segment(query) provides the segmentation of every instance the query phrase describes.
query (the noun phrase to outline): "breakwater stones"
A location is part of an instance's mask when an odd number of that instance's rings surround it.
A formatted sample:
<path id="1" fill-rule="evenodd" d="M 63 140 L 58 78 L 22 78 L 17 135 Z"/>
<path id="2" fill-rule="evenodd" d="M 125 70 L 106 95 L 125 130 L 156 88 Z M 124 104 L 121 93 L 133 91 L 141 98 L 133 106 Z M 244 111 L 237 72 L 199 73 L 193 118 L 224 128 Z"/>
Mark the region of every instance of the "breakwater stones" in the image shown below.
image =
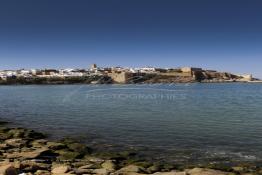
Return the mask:
<path id="1" fill-rule="evenodd" d="M 249 169 L 245 167 L 233 167 L 227 172 L 219 170 L 204 168 L 176 169 L 175 166 L 167 168 L 169 166 L 162 165 L 155 163 L 143 162 L 140 160 L 134 161 L 135 153 L 120 153 L 116 155 L 99 156 L 99 153 L 94 153 L 91 148 L 72 139 L 64 139 L 60 141 L 49 141 L 45 135 L 28 129 L 20 128 L 9 128 L 2 125 L 0 127 L 0 175 L 70 175 L 85 175 L 89 174 L 108 175 L 141 175 L 145 174 L 162 175 L 240 175 L 262 174 L 262 172 L 259 168 Z"/>

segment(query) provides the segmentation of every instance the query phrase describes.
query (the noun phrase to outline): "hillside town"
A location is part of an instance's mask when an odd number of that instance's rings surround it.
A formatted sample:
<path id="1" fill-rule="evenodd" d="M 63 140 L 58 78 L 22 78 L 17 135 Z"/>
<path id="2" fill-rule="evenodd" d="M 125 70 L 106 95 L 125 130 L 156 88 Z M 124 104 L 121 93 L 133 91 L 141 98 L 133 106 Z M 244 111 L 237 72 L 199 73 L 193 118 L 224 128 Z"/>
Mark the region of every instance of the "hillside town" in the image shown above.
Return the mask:
<path id="1" fill-rule="evenodd" d="M 178 83 L 201 82 L 254 82 L 259 80 L 254 78 L 253 79 L 252 75 L 237 75 L 226 72 L 218 72 L 214 70 L 205 70 L 201 68 L 188 67 L 176 68 L 159 68 L 151 67 L 135 68 L 113 67 L 99 67 L 95 64 L 91 64 L 90 68 L 84 69 L 31 69 L 9 70 L 0 70 L 0 84 L 68 84 L 75 83 L 98 84 L 102 84 L 117 83 L 121 84 L 130 83 Z"/>

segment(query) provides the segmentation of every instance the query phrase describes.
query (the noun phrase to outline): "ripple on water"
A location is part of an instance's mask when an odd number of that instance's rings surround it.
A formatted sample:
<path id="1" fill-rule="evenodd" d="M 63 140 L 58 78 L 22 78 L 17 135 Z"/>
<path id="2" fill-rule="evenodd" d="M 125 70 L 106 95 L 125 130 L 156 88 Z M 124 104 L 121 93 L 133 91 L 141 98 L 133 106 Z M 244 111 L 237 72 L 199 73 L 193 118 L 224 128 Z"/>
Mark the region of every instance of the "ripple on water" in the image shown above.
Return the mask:
<path id="1" fill-rule="evenodd" d="M 142 152 L 149 157 L 179 161 L 197 161 L 214 159 L 222 162 L 230 160 L 260 161 L 262 157 L 262 107 L 262 86 L 257 84 L 243 84 L 239 83 L 229 84 L 214 84 L 174 85 L 170 86 L 164 85 L 151 86 L 147 85 L 127 85 L 123 86 L 113 85 L 103 85 L 91 86 L 87 85 L 31 86 L 0 86 L 0 116 L 2 120 L 13 121 L 15 125 L 27 127 L 49 133 L 53 137 L 59 138 L 67 136 L 82 138 L 86 143 L 102 144 L 104 148 L 117 149 L 133 148 Z M 100 91 L 93 91 L 97 89 L 103 89 Z M 89 96 L 92 89 L 92 96 Z"/>

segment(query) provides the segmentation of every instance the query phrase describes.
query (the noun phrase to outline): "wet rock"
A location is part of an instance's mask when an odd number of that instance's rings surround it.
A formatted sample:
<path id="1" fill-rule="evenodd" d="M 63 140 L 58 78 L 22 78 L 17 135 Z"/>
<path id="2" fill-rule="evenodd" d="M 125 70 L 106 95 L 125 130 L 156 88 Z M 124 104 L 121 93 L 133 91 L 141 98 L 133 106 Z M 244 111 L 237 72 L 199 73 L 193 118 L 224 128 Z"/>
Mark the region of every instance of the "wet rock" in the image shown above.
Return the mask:
<path id="1" fill-rule="evenodd" d="M 78 174 L 89 174 L 93 173 L 93 169 L 83 169 L 79 168 L 75 170 L 75 173 Z"/>
<path id="2" fill-rule="evenodd" d="M 0 166 L 0 174 L 3 175 L 17 175 L 17 174 L 16 170 L 12 164 L 8 164 Z"/>
<path id="3" fill-rule="evenodd" d="M 13 162 L 12 163 L 15 169 L 17 169 L 17 170 L 21 168 L 21 162 L 16 160 Z"/>
<path id="4" fill-rule="evenodd" d="M 71 162 L 71 165 L 76 168 L 80 168 L 79 167 L 91 164 L 89 161 L 83 160 L 82 159 L 78 161 Z"/>
<path id="5" fill-rule="evenodd" d="M 3 153 L 3 156 L 7 159 L 15 159 L 20 157 L 19 153 L 20 155 L 20 152 L 17 152 L 15 151 L 11 153 L 6 152 L 8 153 Z"/>
<path id="6" fill-rule="evenodd" d="M 147 175 L 142 173 L 129 172 L 125 172 L 117 175 Z"/>
<path id="7" fill-rule="evenodd" d="M 36 139 L 38 140 L 33 140 L 30 144 L 32 147 L 39 148 L 46 146 L 46 143 L 49 142 L 45 139 Z"/>
<path id="8" fill-rule="evenodd" d="M 94 173 L 100 175 L 109 175 L 110 173 L 110 171 L 106 169 L 102 168 L 100 169 L 94 169 L 92 173 Z"/>
<path id="9" fill-rule="evenodd" d="M 232 167 L 233 170 L 237 172 L 243 172 L 244 171 L 244 167 Z"/>
<path id="10" fill-rule="evenodd" d="M 69 143 L 71 144 L 67 144 L 67 147 L 71 150 L 76 151 L 80 151 L 85 150 L 86 146 L 82 144 L 78 143 Z"/>
<path id="11" fill-rule="evenodd" d="M 54 150 L 58 150 L 67 148 L 67 146 L 65 144 L 57 142 L 47 142 L 47 144 L 46 144 L 48 148 Z"/>
<path id="12" fill-rule="evenodd" d="M 5 132 L 5 133 L 9 131 L 11 129 L 5 126 L 2 126 L 1 124 L 0 128 L 0 132 Z"/>
<path id="13" fill-rule="evenodd" d="M 45 135 L 30 130 L 19 128 L 11 129 L 0 127 L 0 158 L 8 161 L 0 163 L 0 175 L 17 175 L 16 170 L 24 175 L 32 174 L 37 175 L 69 175 L 75 174 L 79 175 L 83 174 L 118 175 L 142 175 L 146 174 L 159 175 L 236 175 L 251 175 L 246 172 L 254 172 L 262 174 L 262 172 L 259 172 L 259 167 L 250 168 L 250 166 L 229 167 L 231 169 L 221 169 L 216 167 L 200 168 L 189 169 L 189 170 L 179 172 L 170 170 L 179 169 L 172 164 L 167 164 L 149 163 L 134 153 L 117 153 L 111 154 L 110 152 L 103 157 L 97 156 L 100 154 L 94 154 L 90 155 L 90 149 L 84 145 L 74 141 L 75 140 L 68 140 L 64 142 L 50 142 L 44 139 Z M 65 161 L 66 164 L 61 164 L 60 160 Z M 116 169 L 119 167 L 124 167 L 119 170 Z M 223 172 L 226 171 L 233 171 L 235 174 L 231 172 Z M 56 162 L 60 165 L 55 166 Z M 116 159 L 106 157 L 111 157 L 115 157 Z M 51 174 L 51 166 L 53 168 Z M 214 169 L 216 169 L 222 170 L 220 171 Z"/>
<path id="14" fill-rule="evenodd" d="M 73 143 L 65 145 L 70 149 L 68 150 L 70 150 L 74 152 L 77 152 L 83 156 L 87 154 L 91 153 L 91 149 L 85 145 L 84 144 L 76 143 Z"/>
<path id="15" fill-rule="evenodd" d="M 46 170 L 38 170 L 33 174 L 38 175 L 51 175 L 51 172 L 50 172 Z"/>
<path id="16" fill-rule="evenodd" d="M 36 132 L 32 130 L 28 130 L 24 133 L 24 137 L 26 138 L 35 139 L 44 139 L 47 137 L 42 133 Z"/>
<path id="17" fill-rule="evenodd" d="M 109 160 L 105 161 L 105 162 L 101 164 L 102 168 L 106 169 L 110 171 L 114 171 L 116 169 L 116 165 L 113 160 Z"/>
<path id="18" fill-rule="evenodd" d="M 11 137 L 14 138 L 24 138 L 24 133 L 25 135 L 26 130 L 22 128 L 12 128 L 14 129 L 10 129 L 8 132 L 8 135 L 9 133 Z"/>
<path id="19" fill-rule="evenodd" d="M 161 167 L 158 165 L 153 165 L 147 168 L 147 172 L 152 173 L 153 173 L 157 172 L 161 170 Z"/>
<path id="20" fill-rule="evenodd" d="M 5 140 L 5 144 L 6 144 L 13 147 L 20 147 L 18 148 L 23 147 L 27 145 L 27 141 L 20 138 L 15 138 L 17 139 L 9 139 Z"/>
<path id="21" fill-rule="evenodd" d="M 137 152 L 136 152 L 132 150 L 127 150 L 129 151 L 123 151 L 119 153 L 121 156 L 126 157 L 132 157 L 137 155 Z"/>
<path id="22" fill-rule="evenodd" d="M 3 154 L 7 157 L 6 158 L 12 159 L 16 158 L 29 159 L 44 158 L 42 159 L 49 158 L 56 156 L 57 155 L 52 152 L 52 151 L 47 148 L 43 148 L 39 149 L 30 151 L 16 152 Z"/>
<path id="23" fill-rule="evenodd" d="M 76 159 L 81 158 L 82 155 L 80 153 L 76 152 L 74 152 L 66 150 L 58 150 L 60 151 L 56 151 L 54 152 L 60 155 L 56 158 L 59 160 L 64 161 L 72 161 Z"/>
<path id="24" fill-rule="evenodd" d="M 176 167 L 174 164 L 170 164 L 166 163 L 164 164 L 162 164 L 161 167 L 161 171 L 168 172 L 177 168 Z"/>
<path id="25" fill-rule="evenodd" d="M 54 167 L 51 172 L 54 174 L 63 174 L 69 172 L 71 169 L 72 168 L 66 165 L 59 165 L 61 166 Z"/>
<path id="26" fill-rule="evenodd" d="M 187 174 L 192 175 L 229 175 L 229 173 L 224 172 L 216 170 L 211 169 L 199 168 L 195 168 L 190 170 L 189 171 L 188 169 Z"/>
<path id="27" fill-rule="evenodd" d="M 125 167 L 124 167 L 117 171 L 122 172 L 129 172 L 142 173 L 146 171 L 144 168 L 136 165 L 129 165 Z"/>
<path id="28" fill-rule="evenodd" d="M 80 166 L 79 169 L 97 169 L 102 168 L 101 165 L 97 164 L 86 164 L 88 165 Z"/>
<path id="29" fill-rule="evenodd" d="M 152 166 L 152 163 L 151 163 L 147 161 L 137 161 L 139 162 L 134 162 L 133 164 L 144 168 L 148 168 L 148 167 Z"/>
<path id="30" fill-rule="evenodd" d="M 106 160 L 115 160 L 119 162 L 125 160 L 127 160 L 128 157 L 126 157 L 120 154 L 121 153 L 111 152 L 106 152 L 102 151 L 104 152 L 96 152 L 94 155 L 94 156 L 102 158 Z"/>
<path id="31" fill-rule="evenodd" d="M 9 145 L 5 143 L 1 143 L 0 146 L 0 150 L 6 150 L 10 148 L 10 145 Z"/>
<path id="32" fill-rule="evenodd" d="M 101 165 L 104 161 L 104 160 L 100 158 L 87 155 L 87 156 L 84 157 L 84 159 L 94 163 L 101 163 Z"/>
<path id="33" fill-rule="evenodd" d="M 22 157 L 25 158 L 31 159 L 42 158 L 50 158 L 55 156 L 58 154 L 54 154 L 50 149 L 46 148 L 42 148 L 31 152 L 26 152 L 22 153 Z"/>
<path id="34" fill-rule="evenodd" d="M 0 140 L 4 140 L 12 138 L 12 134 L 8 133 L 2 133 L 1 131 L 0 136 Z"/>
<path id="35" fill-rule="evenodd" d="M 34 172 L 38 170 L 47 170 L 51 168 L 51 165 L 43 163 L 39 163 L 32 161 L 24 161 L 20 163 L 20 169 L 26 172 Z"/>
<path id="36" fill-rule="evenodd" d="M 9 137 L 7 138 L 18 138 L 33 139 L 41 139 L 45 138 L 45 135 L 41 133 L 36 132 L 32 130 L 29 130 L 21 128 L 11 128 L 13 129 L 9 129 L 8 132 L 7 132 L 3 134 L 7 134 L 5 135 Z"/>
<path id="37" fill-rule="evenodd" d="M 184 172 L 179 172 L 173 171 L 175 172 L 157 172 L 151 175 L 187 175 L 186 172 L 182 171 Z"/>
<path id="38" fill-rule="evenodd" d="M 77 174 L 73 171 L 68 171 L 70 172 L 63 174 L 66 175 L 75 175 Z"/>

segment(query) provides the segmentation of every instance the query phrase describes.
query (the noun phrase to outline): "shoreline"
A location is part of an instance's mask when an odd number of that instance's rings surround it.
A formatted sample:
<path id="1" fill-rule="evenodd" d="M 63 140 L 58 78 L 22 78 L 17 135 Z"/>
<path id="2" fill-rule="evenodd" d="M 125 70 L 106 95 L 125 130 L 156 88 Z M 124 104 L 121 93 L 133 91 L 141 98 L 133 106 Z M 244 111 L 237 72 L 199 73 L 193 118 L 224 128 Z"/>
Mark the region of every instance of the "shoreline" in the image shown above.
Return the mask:
<path id="1" fill-rule="evenodd" d="M 245 78 L 231 74 L 215 72 L 210 73 L 206 72 L 198 72 L 190 71 L 185 75 L 182 73 L 173 74 L 167 73 L 141 74 L 129 73 L 125 72 L 119 73 L 106 74 L 87 76 L 74 76 L 70 77 L 50 76 L 43 77 L 35 76 L 28 77 L 18 76 L 11 77 L 4 79 L 0 78 L 0 85 L 54 85 L 75 84 L 157 84 L 162 83 L 160 84 L 181 83 L 239 83 L 237 82 L 247 83 L 252 82 L 257 83 L 261 83 L 262 81 L 258 79 L 252 78 L 252 76 L 249 78 Z"/>
<path id="2" fill-rule="evenodd" d="M 13 175 L 24 173 L 37 175 L 64 174 L 71 174 L 80 175 L 84 174 L 117 175 L 141 175 L 145 174 L 166 175 L 240 175 L 262 174 L 262 167 L 254 166 L 245 164 L 233 167 L 212 165 L 207 166 L 179 165 L 157 162 L 146 161 L 143 157 L 139 157 L 135 152 L 124 151 L 116 153 L 108 152 L 96 152 L 95 149 L 89 147 L 73 139 L 67 138 L 57 141 L 50 140 L 45 134 L 24 128 L 9 127 L 7 122 L 3 121 L 0 121 L 0 174 Z M 10 171 L 13 173 L 3 173 Z"/>
<path id="3" fill-rule="evenodd" d="M 0 86 L 28 86 L 32 85 L 39 86 L 44 86 L 61 85 L 94 85 L 92 86 L 101 85 L 145 85 L 164 84 L 162 85 L 169 84 L 262 84 L 262 81 L 199 81 L 196 81 L 192 82 L 162 82 L 156 83 L 158 82 L 152 83 L 146 83 L 148 82 L 142 83 L 99 83 L 95 84 L 91 83 L 45 83 L 39 84 L 35 83 L 35 84 L 28 83 L 22 84 L 24 83 L 12 83 L 8 84 L 4 83 L 0 83 Z"/>

